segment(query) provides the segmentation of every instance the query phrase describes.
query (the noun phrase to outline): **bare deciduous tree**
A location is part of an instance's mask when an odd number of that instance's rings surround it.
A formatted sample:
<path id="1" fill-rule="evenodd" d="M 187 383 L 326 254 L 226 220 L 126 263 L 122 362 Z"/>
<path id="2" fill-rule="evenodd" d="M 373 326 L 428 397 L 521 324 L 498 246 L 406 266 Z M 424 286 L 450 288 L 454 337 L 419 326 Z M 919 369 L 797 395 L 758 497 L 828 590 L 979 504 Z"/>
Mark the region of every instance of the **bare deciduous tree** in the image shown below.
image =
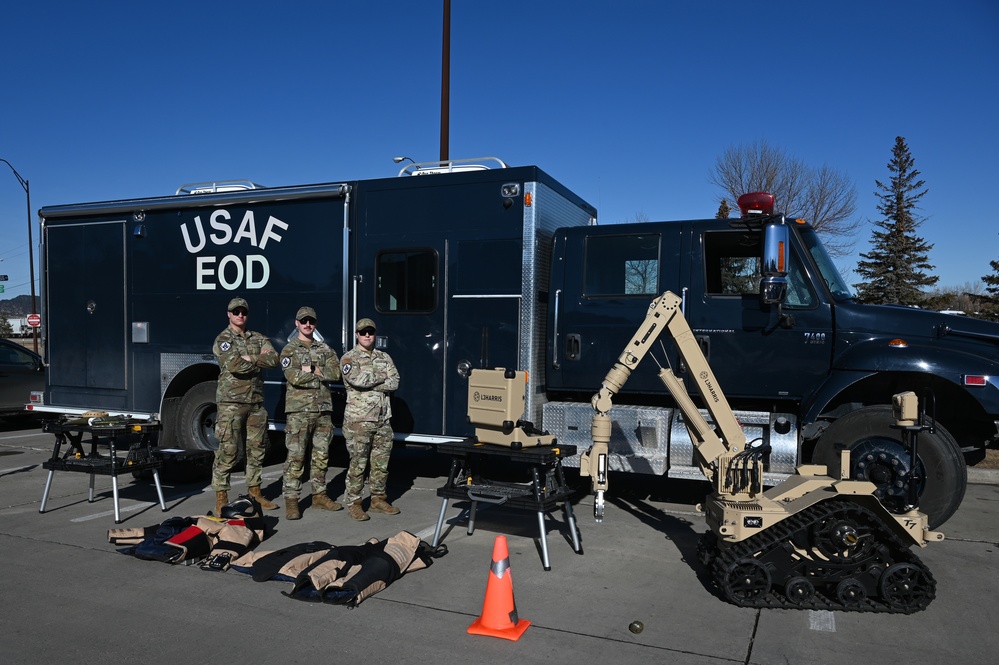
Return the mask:
<path id="1" fill-rule="evenodd" d="M 852 251 L 860 221 L 854 218 L 856 207 L 856 188 L 848 176 L 827 166 L 814 168 L 761 140 L 753 144 L 729 147 L 717 160 L 709 180 L 725 192 L 718 198 L 735 200 L 744 193 L 762 191 L 772 193 L 776 198 L 778 209 L 788 216 L 804 218 L 822 235 L 828 251 L 832 256 L 846 256 Z"/>

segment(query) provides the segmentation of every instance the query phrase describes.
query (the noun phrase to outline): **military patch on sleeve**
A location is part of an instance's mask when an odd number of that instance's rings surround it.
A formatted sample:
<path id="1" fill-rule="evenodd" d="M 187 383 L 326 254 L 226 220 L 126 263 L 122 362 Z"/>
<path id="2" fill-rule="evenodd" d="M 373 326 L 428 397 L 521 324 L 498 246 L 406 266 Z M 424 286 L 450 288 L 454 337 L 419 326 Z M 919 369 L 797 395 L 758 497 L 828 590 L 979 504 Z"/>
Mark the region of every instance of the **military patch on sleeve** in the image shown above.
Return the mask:
<path id="1" fill-rule="evenodd" d="M 344 363 L 341 369 L 343 375 L 349 374 L 350 371 L 352 366 L 348 363 Z"/>
<path id="2" fill-rule="evenodd" d="M 287 368 L 290 366 L 291 362 L 291 357 L 289 356 L 285 356 L 281 361 L 281 365 L 283 368 Z"/>
<path id="3" fill-rule="evenodd" d="M 231 344 L 227 341 L 225 341 L 220 344 L 220 348 L 223 352 L 227 351 L 231 348 Z"/>

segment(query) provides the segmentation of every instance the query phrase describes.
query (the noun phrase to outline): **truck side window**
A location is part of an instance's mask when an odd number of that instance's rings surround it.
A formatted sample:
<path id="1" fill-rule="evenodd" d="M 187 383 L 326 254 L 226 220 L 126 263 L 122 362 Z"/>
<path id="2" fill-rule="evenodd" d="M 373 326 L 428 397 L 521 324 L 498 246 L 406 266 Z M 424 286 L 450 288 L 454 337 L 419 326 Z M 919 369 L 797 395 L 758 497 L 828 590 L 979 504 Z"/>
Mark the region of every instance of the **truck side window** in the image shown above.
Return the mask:
<path id="1" fill-rule="evenodd" d="M 586 238 L 584 254 L 584 296 L 654 295 L 658 293 L 660 250 L 660 236 L 656 234 L 641 234 L 643 235 L 591 236 Z"/>
<path id="2" fill-rule="evenodd" d="M 381 312 L 430 312 L 435 308 L 437 301 L 438 268 L 437 253 L 431 249 L 386 251 L 379 253 L 375 261 L 375 296 L 377 309 Z"/>
<path id="3" fill-rule="evenodd" d="M 704 237 L 706 280 L 706 292 L 711 295 L 747 295 L 755 297 L 759 296 L 761 251 L 759 234 L 750 234 L 738 232 L 707 232 Z M 792 251 L 790 260 L 786 306 L 805 308 L 813 306 L 815 299 L 797 256 Z"/>
<path id="4" fill-rule="evenodd" d="M 737 232 L 705 232 L 704 243 L 707 293 L 714 295 L 737 295 L 758 293 L 761 276 L 760 265 L 761 246 L 759 234 L 749 234 Z"/>

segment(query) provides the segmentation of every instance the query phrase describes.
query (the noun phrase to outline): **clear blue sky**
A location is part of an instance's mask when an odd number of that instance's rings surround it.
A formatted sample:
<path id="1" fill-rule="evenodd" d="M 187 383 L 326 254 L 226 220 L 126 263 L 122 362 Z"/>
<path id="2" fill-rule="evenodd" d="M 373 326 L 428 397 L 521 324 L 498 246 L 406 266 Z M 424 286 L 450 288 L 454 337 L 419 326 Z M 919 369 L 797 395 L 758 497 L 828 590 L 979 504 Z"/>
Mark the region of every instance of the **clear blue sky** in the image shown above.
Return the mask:
<path id="1" fill-rule="evenodd" d="M 990 212 L 999 170 L 999 4 L 994 0 L 785 1 L 659 0 L 452 0 L 450 158 L 497 156 L 514 165 L 537 164 L 598 208 L 600 222 L 712 217 L 720 194 L 707 180 L 717 157 L 728 147 L 763 140 L 814 166 L 828 165 L 849 175 L 857 186 L 859 219 L 877 219 L 874 179 L 885 180 L 895 136 L 904 135 L 930 192 L 922 199 L 920 235 L 935 245 L 929 256 L 944 287 L 979 281 L 999 254 L 999 226 Z M 32 212 L 45 205 L 162 195 L 193 181 L 241 178 L 272 186 L 391 176 L 399 170 L 390 158 L 404 154 L 423 162 L 439 158 L 442 0 L 383 0 L 303 2 L 177 3 L 36 1 L 5 4 L 0 14 L 0 154 L 30 181 Z M 0 274 L 10 275 L 2 299 L 29 292 L 25 196 L 14 175 L 0 162 Z M 863 227 L 856 251 L 867 251 L 872 226 Z M 852 284 L 855 258 L 839 262 Z"/>

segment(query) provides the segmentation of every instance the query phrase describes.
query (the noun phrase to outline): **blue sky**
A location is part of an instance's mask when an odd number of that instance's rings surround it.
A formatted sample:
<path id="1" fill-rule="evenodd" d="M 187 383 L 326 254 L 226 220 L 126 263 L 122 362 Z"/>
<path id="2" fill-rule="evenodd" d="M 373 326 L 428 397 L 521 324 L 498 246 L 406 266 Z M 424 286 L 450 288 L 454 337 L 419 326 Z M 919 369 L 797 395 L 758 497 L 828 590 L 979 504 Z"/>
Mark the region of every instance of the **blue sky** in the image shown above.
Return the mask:
<path id="1" fill-rule="evenodd" d="M 999 4 L 995 0 L 771 2 L 636 0 L 555 2 L 540 0 L 452 0 L 450 158 L 497 156 L 514 165 L 537 164 L 598 208 L 600 222 L 712 217 L 721 193 L 707 179 L 718 156 L 729 146 L 765 141 L 812 166 L 826 165 L 846 173 L 857 185 L 859 219 L 877 220 L 874 179 L 885 180 L 895 136 L 904 135 L 930 192 L 921 200 L 922 228 L 941 286 L 961 286 L 991 272 L 989 261 L 999 259 L 999 227 L 989 211 L 999 171 Z M 382 0 L 305 2 L 173 3 L 38 1 L 6 4 L 0 15 L 0 155 L 30 181 L 32 212 L 45 205 L 163 195 L 188 182 L 240 178 L 271 186 L 392 176 L 395 154 L 426 161 L 439 158 L 442 0 Z M 1 299 L 29 292 L 25 195 L 14 176 L 0 162 L 0 273 L 10 276 Z M 866 251 L 873 226 L 863 226 L 856 251 Z M 838 262 L 852 284 L 856 256 Z"/>

